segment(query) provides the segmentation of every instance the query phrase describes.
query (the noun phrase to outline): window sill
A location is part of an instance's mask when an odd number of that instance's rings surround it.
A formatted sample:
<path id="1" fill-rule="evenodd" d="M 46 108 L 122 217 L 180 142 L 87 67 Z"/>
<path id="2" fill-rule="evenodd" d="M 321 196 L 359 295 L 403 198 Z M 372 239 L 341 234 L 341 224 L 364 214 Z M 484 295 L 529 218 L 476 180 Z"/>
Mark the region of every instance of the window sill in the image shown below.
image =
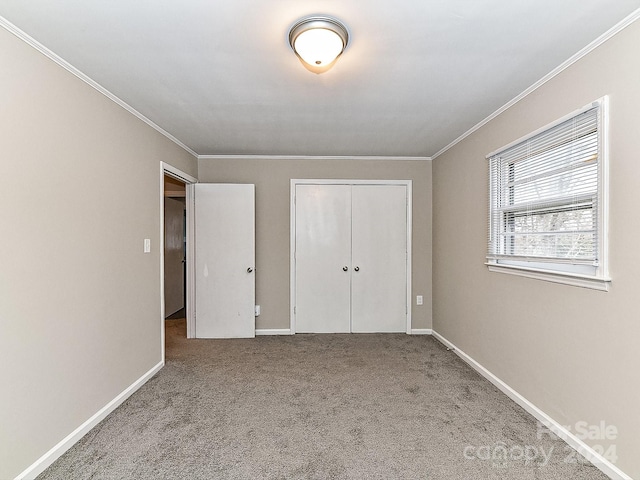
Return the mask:
<path id="1" fill-rule="evenodd" d="M 611 278 L 602 278 L 590 276 L 567 273 L 555 271 L 493 263 L 485 263 L 488 267 L 489 271 L 526 277 L 550 282 L 587 288 L 602 291 L 608 291 L 611 282 Z"/>

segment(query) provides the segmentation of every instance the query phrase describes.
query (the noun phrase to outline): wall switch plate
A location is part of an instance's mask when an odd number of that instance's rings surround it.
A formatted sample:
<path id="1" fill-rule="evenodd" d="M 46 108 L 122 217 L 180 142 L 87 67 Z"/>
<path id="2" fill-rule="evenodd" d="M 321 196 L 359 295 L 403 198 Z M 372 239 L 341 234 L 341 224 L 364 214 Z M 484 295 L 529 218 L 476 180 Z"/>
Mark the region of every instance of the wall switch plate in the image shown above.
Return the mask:
<path id="1" fill-rule="evenodd" d="M 260 305 L 255 305 L 255 315 L 256 317 L 260 315 L 260 311 L 261 311 Z"/>
<path id="2" fill-rule="evenodd" d="M 423 305 L 423 297 L 422 295 L 418 295 L 416 300 L 416 304 L 419 305 Z"/>
<path id="3" fill-rule="evenodd" d="M 149 239 L 144 239 L 144 253 L 150 253 L 151 249 L 151 240 Z"/>

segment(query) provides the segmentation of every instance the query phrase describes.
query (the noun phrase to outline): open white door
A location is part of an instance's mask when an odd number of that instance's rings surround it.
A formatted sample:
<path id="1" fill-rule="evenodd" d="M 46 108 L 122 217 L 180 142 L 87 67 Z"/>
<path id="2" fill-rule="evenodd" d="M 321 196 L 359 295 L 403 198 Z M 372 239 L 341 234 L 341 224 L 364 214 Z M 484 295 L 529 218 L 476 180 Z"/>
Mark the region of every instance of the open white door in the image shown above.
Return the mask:
<path id="1" fill-rule="evenodd" d="M 195 312 L 196 338 L 246 338 L 255 336 L 255 186 L 250 184 L 195 184 L 195 191 Z"/>

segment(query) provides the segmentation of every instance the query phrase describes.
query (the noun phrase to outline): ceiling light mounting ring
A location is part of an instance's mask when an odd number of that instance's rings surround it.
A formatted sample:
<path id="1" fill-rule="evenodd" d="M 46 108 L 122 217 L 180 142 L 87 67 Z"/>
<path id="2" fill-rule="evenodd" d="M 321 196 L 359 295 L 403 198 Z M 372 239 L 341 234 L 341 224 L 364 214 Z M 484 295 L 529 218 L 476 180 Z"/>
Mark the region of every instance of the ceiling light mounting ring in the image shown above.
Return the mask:
<path id="1" fill-rule="evenodd" d="M 334 17 L 316 15 L 302 18 L 292 26 L 289 32 L 289 44 L 298 57 L 309 66 L 313 68 L 328 68 L 343 52 L 349 43 L 349 34 L 345 25 Z"/>

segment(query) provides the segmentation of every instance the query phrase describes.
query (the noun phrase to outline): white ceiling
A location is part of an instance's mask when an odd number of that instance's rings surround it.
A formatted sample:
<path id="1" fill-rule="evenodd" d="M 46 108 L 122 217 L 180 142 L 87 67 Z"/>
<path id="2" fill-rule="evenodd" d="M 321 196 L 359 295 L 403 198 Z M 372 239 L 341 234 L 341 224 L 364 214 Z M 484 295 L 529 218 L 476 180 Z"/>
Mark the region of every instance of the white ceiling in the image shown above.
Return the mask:
<path id="1" fill-rule="evenodd" d="M 204 155 L 431 156 L 554 69 L 640 7 L 640 0 L 357 0 L 280 0 L 274 1 L 242 0 L 1 0 L 0 15 L 199 154 Z M 303 16 L 325 13 L 339 18 L 350 30 L 351 42 L 332 70 L 318 76 L 304 68 L 290 49 L 287 38 L 289 27 Z"/>

